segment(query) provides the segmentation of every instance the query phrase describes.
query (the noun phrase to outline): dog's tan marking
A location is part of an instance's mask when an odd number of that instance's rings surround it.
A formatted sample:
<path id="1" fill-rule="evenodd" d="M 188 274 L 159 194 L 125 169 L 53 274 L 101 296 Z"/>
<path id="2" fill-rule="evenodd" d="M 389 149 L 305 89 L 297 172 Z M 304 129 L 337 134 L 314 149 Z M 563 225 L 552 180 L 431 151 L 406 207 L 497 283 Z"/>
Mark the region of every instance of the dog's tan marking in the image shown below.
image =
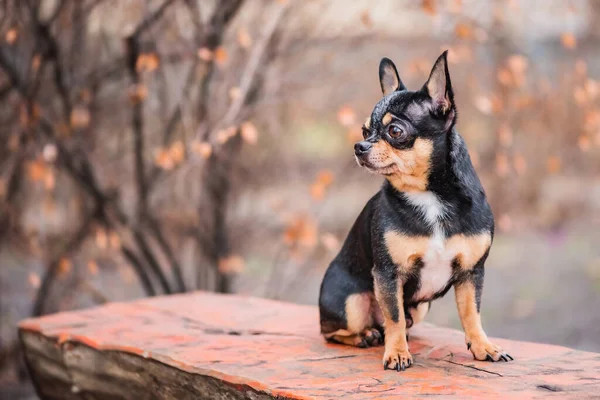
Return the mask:
<path id="1" fill-rule="evenodd" d="M 495 361 L 498 361 L 503 353 L 502 348 L 490 342 L 482 327 L 481 322 L 480 314 L 477 309 L 475 289 L 473 282 L 467 281 L 455 286 L 455 294 L 458 311 L 465 334 L 465 341 L 476 359 L 485 361 L 488 355 Z"/>
<path id="2" fill-rule="evenodd" d="M 424 303 L 420 303 L 417 307 L 413 307 L 409 309 L 409 312 L 413 321 L 413 326 L 422 321 L 423 321 L 428 312 L 430 308 L 430 303 L 428 302 L 422 302 Z"/>
<path id="3" fill-rule="evenodd" d="M 365 128 L 370 129 L 371 118 L 369 117 L 368 116 L 364 124 Z"/>
<path id="4" fill-rule="evenodd" d="M 362 332 L 364 329 L 373 325 L 372 306 L 371 308 L 372 299 L 372 295 L 368 293 L 361 293 L 359 294 L 352 294 L 346 299 L 345 306 L 347 326 L 348 331 L 355 333 Z"/>
<path id="5" fill-rule="evenodd" d="M 412 148 L 404 150 L 396 149 L 383 139 L 374 144 L 369 154 L 368 162 L 381 173 L 385 175 L 395 188 L 402 192 L 419 191 L 424 191 L 427 187 L 428 175 L 433 144 L 431 140 L 421 138 L 417 138 Z"/>
<path id="6" fill-rule="evenodd" d="M 475 294 L 475 288 L 472 282 L 468 281 L 455 286 L 455 295 L 457 307 L 463 328 L 467 337 L 471 338 L 486 337 L 485 333 L 482 328 L 480 315 L 477 310 Z"/>
<path id="7" fill-rule="evenodd" d="M 380 333 L 374 328 L 366 328 L 359 333 L 351 333 L 345 330 L 339 330 L 330 334 L 324 336 L 328 339 L 344 344 L 352 346 L 365 347 L 383 344 Z"/>
<path id="8" fill-rule="evenodd" d="M 423 259 L 425 254 L 428 250 L 432 238 L 425 236 L 410 236 L 394 231 L 387 231 L 384 235 L 385 244 L 392 260 L 399 269 L 405 272 L 409 272 L 417 258 Z M 462 269 L 468 270 L 473 268 L 489 248 L 491 244 L 491 236 L 489 232 L 485 232 L 478 234 L 469 236 L 461 234 L 455 235 L 445 240 L 443 251 L 449 255 L 443 258 L 450 260 L 456 259 Z"/>
<path id="9" fill-rule="evenodd" d="M 384 300 L 385 295 L 382 291 L 383 286 L 376 275 L 374 280 L 375 296 L 380 305 L 384 320 L 385 342 L 385 348 L 383 360 L 384 365 L 386 364 L 393 369 L 398 362 L 412 363 L 412 357 L 409 352 L 406 337 L 406 319 L 403 311 L 404 307 L 403 302 L 403 285 L 398 283 L 397 288 L 396 296 L 397 300 L 397 306 L 400 311 L 398 314 L 398 320 L 396 323 L 393 319 L 390 310 L 382 304 L 386 304 Z"/>
<path id="10" fill-rule="evenodd" d="M 389 124 L 392 120 L 392 116 L 389 112 L 385 114 L 382 119 L 382 123 L 384 126 Z"/>
<path id="11" fill-rule="evenodd" d="M 384 233 L 384 238 L 387 249 L 390 256 L 395 265 L 404 272 L 409 272 L 417 258 L 422 258 L 427 250 L 429 238 L 424 236 L 409 236 L 393 231 L 388 231 Z"/>
<path id="12" fill-rule="evenodd" d="M 491 245 L 491 235 L 489 232 L 486 232 L 475 235 L 468 236 L 461 234 L 455 235 L 448 239 L 445 246 L 451 253 L 455 254 L 455 258 L 458 262 L 461 268 L 461 269 L 468 270 L 472 269 L 485 253 Z"/>

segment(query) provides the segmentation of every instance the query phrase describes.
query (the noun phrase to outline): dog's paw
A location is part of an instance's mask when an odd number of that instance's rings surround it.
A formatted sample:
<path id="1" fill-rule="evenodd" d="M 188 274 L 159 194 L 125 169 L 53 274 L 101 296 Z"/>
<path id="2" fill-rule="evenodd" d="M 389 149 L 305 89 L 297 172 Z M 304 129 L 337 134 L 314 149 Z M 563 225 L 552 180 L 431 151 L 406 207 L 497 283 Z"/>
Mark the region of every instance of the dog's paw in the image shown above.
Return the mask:
<path id="1" fill-rule="evenodd" d="M 475 359 L 482 361 L 491 361 L 493 362 L 502 360 L 506 362 L 514 360 L 513 358 L 500 347 L 492 343 L 486 338 L 476 338 L 467 341 L 467 347 L 472 353 Z"/>
<path id="2" fill-rule="evenodd" d="M 365 348 L 382 345 L 384 342 L 383 336 L 380 331 L 374 328 L 368 328 L 361 332 L 360 338 L 361 339 L 357 345 L 358 347 Z"/>
<path id="3" fill-rule="evenodd" d="M 398 371 L 404 371 L 413 364 L 412 356 L 408 350 L 400 351 L 393 349 L 388 351 L 387 348 L 384 355 L 383 362 L 384 370 L 389 369 Z"/>

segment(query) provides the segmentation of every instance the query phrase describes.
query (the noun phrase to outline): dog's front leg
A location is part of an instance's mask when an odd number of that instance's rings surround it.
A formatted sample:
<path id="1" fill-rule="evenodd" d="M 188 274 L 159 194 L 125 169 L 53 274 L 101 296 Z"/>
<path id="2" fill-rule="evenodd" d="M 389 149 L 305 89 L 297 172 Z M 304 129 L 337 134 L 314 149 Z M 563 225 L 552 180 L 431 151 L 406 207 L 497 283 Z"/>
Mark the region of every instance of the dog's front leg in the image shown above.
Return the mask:
<path id="1" fill-rule="evenodd" d="M 394 369 L 397 371 L 404 370 L 412 365 L 412 357 L 409 352 L 406 334 L 406 323 L 403 302 L 403 281 L 398 275 L 395 270 L 395 266 L 391 265 L 384 267 L 375 267 L 373 272 L 375 295 L 383 315 L 384 319 L 385 343 L 385 350 L 383 360 L 384 369 Z"/>
<path id="2" fill-rule="evenodd" d="M 477 360 L 499 361 L 501 359 L 505 361 L 514 360 L 511 356 L 502 350 L 502 348 L 490 342 L 482 327 L 480 313 L 481 293 L 482 293 L 484 274 L 483 259 L 468 274 L 466 278 L 454 285 L 457 308 L 465 334 L 465 340 L 467 347 L 472 353 Z"/>

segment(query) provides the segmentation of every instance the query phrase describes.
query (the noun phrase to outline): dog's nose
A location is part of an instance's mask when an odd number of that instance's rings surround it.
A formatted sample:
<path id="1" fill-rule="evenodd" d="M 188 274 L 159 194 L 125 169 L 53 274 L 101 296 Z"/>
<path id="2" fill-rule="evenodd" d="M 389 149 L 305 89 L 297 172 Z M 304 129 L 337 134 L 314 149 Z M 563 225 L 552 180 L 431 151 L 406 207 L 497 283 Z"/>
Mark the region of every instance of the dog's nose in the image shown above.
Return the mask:
<path id="1" fill-rule="evenodd" d="M 356 143 L 354 147 L 355 153 L 358 156 L 362 155 L 368 152 L 372 147 L 372 143 L 366 141 L 363 141 Z"/>

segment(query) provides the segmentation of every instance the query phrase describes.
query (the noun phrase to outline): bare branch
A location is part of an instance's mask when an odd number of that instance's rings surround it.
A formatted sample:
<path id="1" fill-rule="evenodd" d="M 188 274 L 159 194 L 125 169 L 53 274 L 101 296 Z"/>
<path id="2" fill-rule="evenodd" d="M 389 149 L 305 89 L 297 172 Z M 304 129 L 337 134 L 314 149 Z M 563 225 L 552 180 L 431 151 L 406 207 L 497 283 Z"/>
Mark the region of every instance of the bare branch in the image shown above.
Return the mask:
<path id="1" fill-rule="evenodd" d="M 142 264 L 139 259 L 131 249 L 125 246 L 122 246 L 121 249 L 122 254 L 127 261 L 132 265 L 145 291 L 148 296 L 155 296 L 156 292 L 148 275 Z"/>
<path id="2" fill-rule="evenodd" d="M 218 127 L 226 127 L 237 122 L 243 107 L 248 99 L 249 94 L 257 76 L 258 71 L 267 49 L 270 43 L 273 38 L 277 28 L 285 13 L 289 7 L 290 1 L 278 6 L 274 14 L 265 27 L 260 37 L 254 47 L 250 55 L 240 81 L 240 95 L 235 99 L 232 102 L 221 122 Z M 209 134 L 206 132 L 205 137 Z"/>
<path id="3" fill-rule="evenodd" d="M 160 19 L 163 14 L 170 5 L 174 3 L 175 0 L 165 0 L 152 14 L 140 23 L 131 36 L 135 37 L 139 37 L 142 33 L 153 25 L 156 21 Z"/>
<path id="4" fill-rule="evenodd" d="M 32 311 L 32 316 L 39 316 L 43 314 L 44 310 L 43 308 L 50 293 L 51 286 L 59 271 L 61 260 L 70 253 L 77 249 L 85 239 L 87 236 L 95 217 L 97 210 L 95 210 L 86 216 L 80 227 L 67 243 L 63 249 L 56 255 L 45 270 L 41 285 L 37 292 Z"/>

